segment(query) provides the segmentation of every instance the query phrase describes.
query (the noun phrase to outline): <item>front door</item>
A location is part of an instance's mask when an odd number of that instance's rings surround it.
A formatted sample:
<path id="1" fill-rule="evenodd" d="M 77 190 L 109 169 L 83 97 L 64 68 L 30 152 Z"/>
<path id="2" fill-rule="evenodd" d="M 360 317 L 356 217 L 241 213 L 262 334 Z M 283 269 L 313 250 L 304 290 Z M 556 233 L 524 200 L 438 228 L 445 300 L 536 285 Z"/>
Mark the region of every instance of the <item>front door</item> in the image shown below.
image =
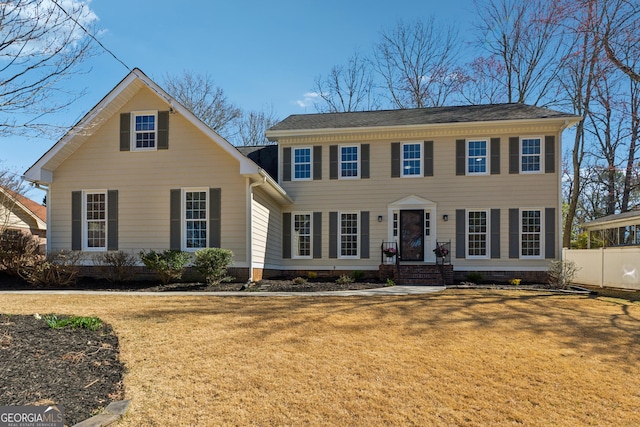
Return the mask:
<path id="1" fill-rule="evenodd" d="M 424 251 L 425 221 L 424 210 L 400 210 L 400 256 L 403 261 L 424 261 Z"/>

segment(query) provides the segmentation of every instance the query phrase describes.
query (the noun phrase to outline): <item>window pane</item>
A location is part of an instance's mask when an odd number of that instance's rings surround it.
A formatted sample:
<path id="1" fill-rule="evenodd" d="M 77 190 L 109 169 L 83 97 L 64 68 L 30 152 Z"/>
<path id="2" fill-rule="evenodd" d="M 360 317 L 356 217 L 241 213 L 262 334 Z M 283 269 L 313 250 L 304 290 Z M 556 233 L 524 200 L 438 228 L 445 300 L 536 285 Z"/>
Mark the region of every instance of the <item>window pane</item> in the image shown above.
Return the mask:
<path id="1" fill-rule="evenodd" d="M 521 256 L 541 256 L 541 210 L 525 210 L 521 212 Z"/>
<path id="2" fill-rule="evenodd" d="M 467 231 L 468 235 L 468 256 L 487 256 L 487 236 L 488 232 L 487 223 L 487 211 L 470 211 L 468 214 L 468 227 Z"/>
<path id="3" fill-rule="evenodd" d="M 185 241 L 186 248 L 203 248 L 207 247 L 207 191 L 185 192 L 185 213 L 186 243 Z"/>
<path id="4" fill-rule="evenodd" d="M 340 214 L 340 255 L 345 257 L 358 255 L 358 213 L 355 213 Z"/>
<path id="5" fill-rule="evenodd" d="M 293 240 L 294 238 L 293 246 L 295 251 L 295 255 L 300 257 L 311 256 L 311 214 L 295 214 L 293 224 L 294 229 L 293 232 Z"/>
<path id="6" fill-rule="evenodd" d="M 106 194 L 102 193 L 88 193 L 86 196 L 86 219 L 86 246 L 89 248 L 102 248 L 106 247 Z"/>
<path id="7" fill-rule="evenodd" d="M 311 148 L 297 148 L 293 150 L 294 156 L 294 179 L 311 179 Z"/>
<path id="8" fill-rule="evenodd" d="M 468 173 L 486 173 L 487 169 L 487 142 L 483 140 L 479 141 L 468 141 Z"/>
<path id="9" fill-rule="evenodd" d="M 135 148 L 154 148 L 155 144 L 156 128 L 154 115 L 136 115 L 135 118 L 134 130 L 135 134 Z"/>
<path id="10" fill-rule="evenodd" d="M 521 168 L 522 172 L 535 172 L 540 171 L 541 151 L 541 140 L 538 138 L 533 138 L 529 139 L 522 139 Z"/>
<path id="11" fill-rule="evenodd" d="M 421 169 L 421 144 L 403 144 L 403 176 L 411 176 L 420 175 Z"/>
<path id="12" fill-rule="evenodd" d="M 358 146 L 351 146 L 349 147 L 341 147 L 341 156 L 340 160 L 341 168 L 341 177 L 358 177 Z"/>

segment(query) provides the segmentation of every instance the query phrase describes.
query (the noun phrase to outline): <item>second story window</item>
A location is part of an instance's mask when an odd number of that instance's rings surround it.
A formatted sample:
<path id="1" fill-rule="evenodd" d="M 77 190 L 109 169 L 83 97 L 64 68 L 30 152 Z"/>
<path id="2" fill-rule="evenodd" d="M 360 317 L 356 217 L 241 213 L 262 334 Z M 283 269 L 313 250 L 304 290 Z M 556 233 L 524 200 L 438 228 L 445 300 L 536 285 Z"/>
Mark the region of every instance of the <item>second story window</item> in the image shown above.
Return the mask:
<path id="1" fill-rule="evenodd" d="M 133 126 L 132 139 L 133 137 L 132 146 L 132 150 L 156 150 L 156 144 L 157 118 L 155 112 L 140 112 L 132 114 Z"/>
<path id="2" fill-rule="evenodd" d="M 467 174 L 487 174 L 487 140 L 467 140 Z"/>
<path id="3" fill-rule="evenodd" d="M 402 172 L 402 177 L 422 176 L 422 166 L 421 162 L 422 156 L 421 148 L 422 144 L 418 143 L 404 143 L 402 146 L 401 158 Z"/>
<path id="4" fill-rule="evenodd" d="M 340 149 L 340 178 L 355 178 L 359 177 L 359 171 L 358 164 L 359 160 L 358 151 L 358 146 L 341 146 Z"/>
<path id="5" fill-rule="evenodd" d="M 521 138 L 521 172 L 526 173 L 535 173 L 542 172 L 541 165 L 541 138 Z"/>
<path id="6" fill-rule="evenodd" d="M 311 147 L 306 147 L 304 148 L 295 148 L 292 150 L 294 175 L 294 180 L 307 180 L 311 179 L 312 161 Z"/>

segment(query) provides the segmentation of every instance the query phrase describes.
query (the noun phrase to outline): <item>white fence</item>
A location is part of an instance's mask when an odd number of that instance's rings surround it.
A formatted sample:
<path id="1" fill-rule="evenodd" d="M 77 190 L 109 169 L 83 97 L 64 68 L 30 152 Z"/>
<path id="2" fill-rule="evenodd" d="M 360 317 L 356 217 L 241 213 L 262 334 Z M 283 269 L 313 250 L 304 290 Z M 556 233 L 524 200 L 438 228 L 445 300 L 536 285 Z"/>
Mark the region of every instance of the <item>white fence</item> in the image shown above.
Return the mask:
<path id="1" fill-rule="evenodd" d="M 631 247 L 613 247 L 594 249 L 563 249 L 563 260 L 573 260 L 580 269 L 577 273 L 573 283 L 588 285 L 640 290 L 640 247 L 635 246 Z"/>

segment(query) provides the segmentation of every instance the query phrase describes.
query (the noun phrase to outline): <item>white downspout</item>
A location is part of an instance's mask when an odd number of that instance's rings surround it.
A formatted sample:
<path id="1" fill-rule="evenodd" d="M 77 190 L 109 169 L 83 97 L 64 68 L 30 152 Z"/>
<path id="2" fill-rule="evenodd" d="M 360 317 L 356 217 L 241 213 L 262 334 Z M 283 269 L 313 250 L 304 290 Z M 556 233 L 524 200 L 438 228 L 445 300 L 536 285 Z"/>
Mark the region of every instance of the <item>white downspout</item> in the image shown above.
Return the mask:
<path id="1" fill-rule="evenodd" d="M 49 226 L 51 219 L 51 207 L 50 186 L 46 185 L 36 182 L 35 185 L 36 188 L 41 189 L 45 191 L 46 205 L 46 213 L 47 217 L 45 237 L 46 239 L 46 252 L 45 250 L 46 255 L 49 255 L 51 251 L 50 248 L 50 226 Z"/>
<path id="2" fill-rule="evenodd" d="M 247 247 L 247 255 L 249 270 L 248 279 L 247 283 L 253 282 L 253 271 L 254 267 L 253 256 L 253 217 L 254 219 L 253 210 L 253 198 L 254 194 L 253 189 L 266 183 L 267 182 L 267 178 L 263 173 L 261 168 L 259 172 L 262 176 L 262 181 L 257 181 L 250 184 L 249 183 L 247 195 L 248 215 L 247 238 L 248 238 Z"/>

